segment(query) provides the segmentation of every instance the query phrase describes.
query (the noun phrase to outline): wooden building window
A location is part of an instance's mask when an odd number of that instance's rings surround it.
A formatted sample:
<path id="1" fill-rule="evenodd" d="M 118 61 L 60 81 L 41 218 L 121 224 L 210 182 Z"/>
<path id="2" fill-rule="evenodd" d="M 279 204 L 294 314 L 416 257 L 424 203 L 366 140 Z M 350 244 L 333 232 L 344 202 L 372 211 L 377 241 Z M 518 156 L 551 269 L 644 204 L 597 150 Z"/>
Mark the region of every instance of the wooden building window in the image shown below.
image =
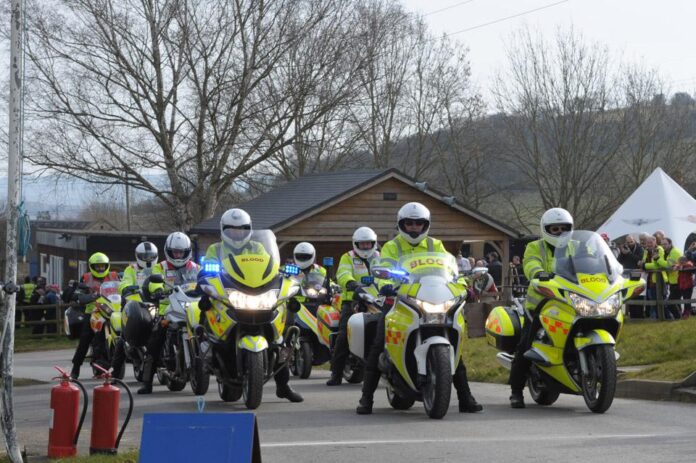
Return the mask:
<path id="1" fill-rule="evenodd" d="M 393 201 L 397 200 L 398 196 L 397 193 L 393 192 L 384 192 L 383 195 L 383 200 L 388 201 Z"/>

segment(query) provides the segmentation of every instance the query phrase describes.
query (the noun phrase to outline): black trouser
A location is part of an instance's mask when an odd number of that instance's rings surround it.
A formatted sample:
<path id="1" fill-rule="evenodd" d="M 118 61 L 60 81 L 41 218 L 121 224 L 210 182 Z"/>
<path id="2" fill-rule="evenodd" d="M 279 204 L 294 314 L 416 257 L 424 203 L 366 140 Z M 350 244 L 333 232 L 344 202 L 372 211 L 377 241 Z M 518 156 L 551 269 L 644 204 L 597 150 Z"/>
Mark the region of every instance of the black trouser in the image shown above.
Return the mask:
<path id="1" fill-rule="evenodd" d="M 44 316 L 44 308 L 33 308 L 31 309 L 24 309 L 25 322 L 39 322 Z M 31 331 L 33 335 L 39 335 L 44 333 L 45 325 L 44 323 L 39 323 L 35 324 L 31 324 Z"/>
<path id="2" fill-rule="evenodd" d="M 682 295 L 683 291 L 680 289 L 678 284 L 669 284 L 670 291 L 669 298 L 671 300 L 679 300 L 684 299 Z M 666 307 L 672 315 L 675 320 L 681 319 L 681 308 L 679 303 L 673 303 L 675 304 L 670 304 Z"/>
<path id="3" fill-rule="evenodd" d="M 83 362 L 92 343 L 92 362 L 106 358 L 105 345 L 105 334 L 103 330 L 96 333 L 91 329 L 90 322 L 90 314 L 86 314 L 81 327 L 79 342 L 72 360 L 73 365 L 79 369 Z"/>
<path id="4" fill-rule="evenodd" d="M 143 383 L 151 385 L 157 368 L 157 364 L 161 356 L 162 349 L 166 340 L 167 330 L 169 328 L 164 327 L 160 324 L 158 319 L 156 326 L 148 339 L 146 356 L 143 369 Z"/>
<path id="5" fill-rule="evenodd" d="M 525 386 L 529 370 L 531 366 L 531 361 L 527 360 L 523 355 L 531 347 L 533 340 L 532 332 L 538 327 L 539 319 L 535 312 L 533 320 L 526 319 L 521 334 L 520 340 L 517 346 L 514 358 L 512 364 L 509 379 L 509 383 L 513 392 L 522 392 Z"/>
<path id="6" fill-rule="evenodd" d="M 331 360 L 331 371 L 333 377 L 340 377 L 345 367 L 349 354 L 349 348 L 347 336 L 347 328 L 349 317 L 354 314 L 353 307 L 354 303 L 351 301 L 342 302 L 338 331 Z"/>
<path id="7" fill-rule="evenodd" d="M 375 338 L 367 357 L 366 362 L 365 374 L 362 391 L 363 399 L 372 403 L 374 392 L 378 386 L 379 380 L 381 374 L 378 367 L 379 358 L 384 349 L 385 327 L 385 322 L 384 315 L 381 315 L 378 321 Z M 457 392 L 458 400 L 463 401 L 472 395 L 470 389 L 468 382 L 467 373 L 463 358 L 462 357 L 453 375 L 453 384 Z"/>

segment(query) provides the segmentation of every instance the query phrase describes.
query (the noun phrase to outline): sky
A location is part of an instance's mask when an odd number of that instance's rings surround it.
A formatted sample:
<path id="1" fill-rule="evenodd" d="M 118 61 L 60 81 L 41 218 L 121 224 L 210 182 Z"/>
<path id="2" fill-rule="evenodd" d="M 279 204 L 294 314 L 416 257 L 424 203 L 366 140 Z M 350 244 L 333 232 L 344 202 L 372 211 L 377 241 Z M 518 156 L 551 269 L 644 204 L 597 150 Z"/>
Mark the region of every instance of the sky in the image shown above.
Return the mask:
<path id="1" fill-rule="evenodd" d="M 505 49 L 511 33 L 526 25 L 551 38 L 558 28 L 572 27 L 589 41 L 606 45 L 616 60 L 631 63 L 641 63 L 648 67 L 657 69 L 671 92 L 685 91 L 693 95 L 696 87 L 696 1 L 688 0 L 503 0 L 401 0 L 407 9 L 425 15 L 425 20 L 437 34 L 445 33 L 468 46 L 473 78 L 485 97 L 487 84 L 505 64 Z M 501 20 L 519 14 L 516 18 Z"/>

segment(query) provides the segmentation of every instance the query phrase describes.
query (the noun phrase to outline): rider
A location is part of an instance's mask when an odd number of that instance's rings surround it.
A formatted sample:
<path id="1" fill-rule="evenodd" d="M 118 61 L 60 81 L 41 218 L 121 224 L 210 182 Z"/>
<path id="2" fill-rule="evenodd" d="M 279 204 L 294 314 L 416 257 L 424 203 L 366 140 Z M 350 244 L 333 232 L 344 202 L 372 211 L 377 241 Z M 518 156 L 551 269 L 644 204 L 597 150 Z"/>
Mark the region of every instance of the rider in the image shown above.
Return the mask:
<path id="1" fill-rule="evenodd" d="M 154 266 L 152 274 L 162 274 L 165 282 L 172 286 L 196 282 L 200 266 L 192 261 L 191 241 L 187 235 L 181 232 L 174 232 L 167 237 L 164 248 L 165 260 Z M 166 338 L 167 327 L 157 324 L 148 340 L 146 356 L 143 365 L 143 386 L 138 390 L 138 394 L 150 394 L 152 390 L 152 385 L 156 367 L 156 362 L 159 357 Z M 159 304 L 159 315 L 163 317 L 170 301 L 161 298 L 163 289 L 161 283 L 155 283 L 150 281 L 151 276 L 148 276 L 143 283 L 143 295 L 146 300 Z"/>
<path id="2" fill-rule="evenodd" d="M 90 315 L 95 307 L 94 301 L 98 298 L 98 293 L 102 283 L 108 281 L 119 281 L 118 276 L 116 272 L 110 270 L 109 258 L 103 253 L 98 252 L 91 255 L 88 261 L 89 272 L 84 273 L 80 281 L 89 288 L 89 294 L 85 294 L 75 295 L 80 305 L 85 305 L 85 314 Z M 90 326 L 90 316 L 85 316 L 82 324 L 79 342 L 72 360 L 73 365 L 71 375 L 76 380 L 79 376 L 80 368 L 85 358 L 90 345 L 95 337 L 95 333 Z M 93 347 L 93 358 L 100 358 L 99 352 L 104 347 L 104 332 L 101 331 L 97 334 L 98 338 Z"/>
<path id="3" fill-rule="evenodd" d="M 348 320 L 353 313 L 352 307 L 354 302 L 353 298 L 356 291 L 362 290 L 360 281 L 362 277 L 370 275 L 370 267 L 379 257 L 377 250 L 377 235 L 371 228 L 364 226 L 355 230 L 352 237 L 353 250 L 342 255 L 337 272 L 337 282 L 342 288 L 341 301 L 342 299 L 341 316 L 339 323 L 339 330 L 335 344 L 331 364 L 331 378 L 325 383 L 329 386 L 336 386 L 342 384 L 342 374 L 349 354 L 347 336 L 347 328 Z"/>
<path id="4" fill-rule="evenodd" d="M 124 271 L 121 282 L 119 286 L 119 291 L 124 299 L 129 297 L 139 301 L 140 299 L 137 295 L 146 278 L 150 276 L 157 264 L 158 254 L 158 250 L 155 244 L 149 241 L 145 241 L 138 244 L 135 249 L 135 255 L 136 263 L 129 265 Z M 120 340 L 116 345 L 112 363 L 112 371 L 117 375 L 126 359 L 124 340 Z"/>
<path id="5" fill-rule="evenodd" d="M 530 281 L 543 273 L 551 273 L 554 268 L 554 253 L 556 248 L 565 246 L 570 239 L 574 225 L 573 218 L 567 210 L 560 208 L 553 208 L 546 211 L 541 218 L 540 225 L 541 239 L 527 243 L 523 259 L 523 268 L 525 277 Z M 530 285 L 528 288 L 525 303 L 525 312 L 531 314 L 533 320 L 525 320 L 521 335 L 512 364 L 509 380 L 511 387 L 510 403 L 512 408 L 525 408 L 523 392 L 531 362 L 522 355 L 530 348 L 533 341 L 531 334 L 538 328 L 539 321 L 538 316 L 540 305 L 544 300 L 544 296 L 540 294 Z"/>
<path id="6" fill-rule="evenodd" d="M 252 233 L 252 223 L 251 218 L 247 212 L 241 209 L 234 208 L 228 210 L 222 215 L 220 223 L 221 242 L 211 244 L 207 250 L 205 258 L 222 262 L 225 257 L 231 254 L 261 254 L 266 252 L 262 244 L 251 239 Z M 287 362 L 274 376 L 276 384 L 276 397 L 285 398 L 293 402 L 303 402 L 303 397 L 289 386 L 289 368 Z M 208 295 L 204 293 L 199 303 L 202 319 L 204 311 L 209 310 L 212 306 Z"/>
<path id="7" fill-rule="evenodd" d="M 446 249 L 441 241 L 428 236 L 430 224 L 430 211 L 422 204 L 415 202 L 405 204 L 398 212 L 397 223 L 399 233 L 394 239 L 385 243 L 381 252 L 380 265 L 390 266 L 397 265 L 402 257 L 407 254 L 430 252 L 447 253 Z M 372 414 L 373 396 L 379 382 L 380 374 L 378 367 L 379 356 L 384 351 L 384 343 L 385 325 L 384 316 L 380 316 L 375 339 L 370 349 L 367 359 L 361 399 L 356 410 L 357 414 Z M 475 400 L 471 393 L 468 382 L 465 365 L 462 359 L 453 375 L 453 383 L 458 394 L 460 412 L 476 412 L 481 411 L 483 407 Z M 396 292 L 391 284 L 383 284 L 380 289 L 380 294 L 387 296 L 395 296 Z"/>

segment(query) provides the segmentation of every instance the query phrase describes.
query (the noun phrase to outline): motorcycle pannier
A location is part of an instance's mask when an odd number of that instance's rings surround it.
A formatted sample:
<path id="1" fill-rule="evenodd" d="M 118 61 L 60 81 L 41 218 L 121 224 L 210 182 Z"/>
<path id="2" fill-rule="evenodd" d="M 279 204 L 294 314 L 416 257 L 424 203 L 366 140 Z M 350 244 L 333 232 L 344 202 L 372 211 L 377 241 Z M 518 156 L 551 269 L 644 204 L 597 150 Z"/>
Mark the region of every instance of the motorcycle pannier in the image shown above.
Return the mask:
<path id="1" fill-rule="evenodd" d="M 85 318 L 89 316 L 79 309 L 73 307 L 69 307 L 64 314 L 64 327 L 65 333 L 69 339 L 79 339 Z"/>
<path id="2" fill-rule="evenodd" d="M 498 306 L 491 311 L 486 320 L 485 327 L 485 333 L 488 344 L 502 351 L 510 353 L 514 352 L 516 347 L 519 342 L 521 331 L 521 325 L 518 313 L 509 307 Z"/>
<path id="3" fill-rule="evenodd" d="M 153 320 L 147 305 L 141 303 L 137 301 L 129 301 L 125 306 L 123 312 L 123 337 L 132 347 L 141 347 L 146 345 L 151 332 Z"/>

